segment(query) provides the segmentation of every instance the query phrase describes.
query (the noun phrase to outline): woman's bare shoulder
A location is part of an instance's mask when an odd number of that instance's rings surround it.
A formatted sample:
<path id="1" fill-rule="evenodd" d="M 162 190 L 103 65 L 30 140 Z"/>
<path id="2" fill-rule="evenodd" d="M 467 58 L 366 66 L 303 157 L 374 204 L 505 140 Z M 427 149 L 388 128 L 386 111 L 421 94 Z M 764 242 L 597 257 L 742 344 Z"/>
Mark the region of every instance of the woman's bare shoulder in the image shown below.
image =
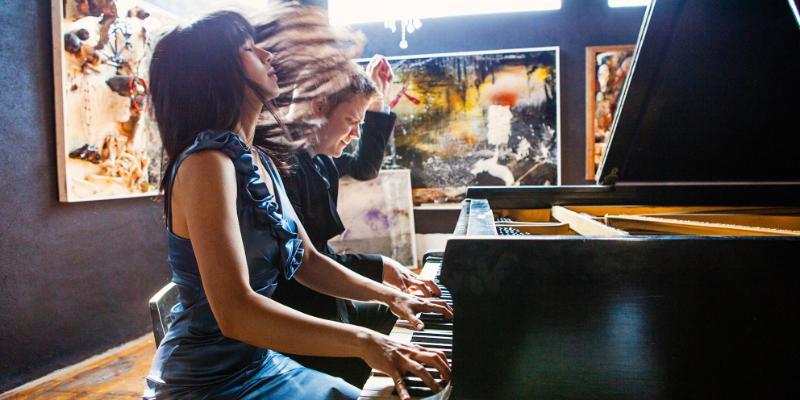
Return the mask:
<path id="1" fill-rule="evenodd" d="M 189 155 L 181 164 L 178 169 L 176 177 L 176 189 L 180 186 L 185 186 L 213 190 L 214 187 L 221 188 L 230 185 L 235 185 L 235 169 L 232 160 L 222 152 L 211 150 L 203 150 Z"/>
<path id="2" fill-rule="evenodd" d="M 234 165 L 231 159 L 222 152 L 213 150 L 202 150 L 194 153 L 188 156 L 181 164 L 178 171 L 178 177 L 189 177 L 193 176 L 206 177 L 210 175 L 230 175 L 235 173 Z"/>

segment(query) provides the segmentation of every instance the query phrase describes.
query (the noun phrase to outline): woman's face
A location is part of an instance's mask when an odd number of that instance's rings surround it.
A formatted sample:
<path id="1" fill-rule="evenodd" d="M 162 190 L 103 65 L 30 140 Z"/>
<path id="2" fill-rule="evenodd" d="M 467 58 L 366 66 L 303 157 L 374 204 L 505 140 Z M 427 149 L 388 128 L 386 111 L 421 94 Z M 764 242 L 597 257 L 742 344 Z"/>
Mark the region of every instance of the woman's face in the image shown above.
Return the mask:
<path id="1" fill-rule="evenodd" d="M 350 99 L 339 104 L 328 112 L 326 122 L 320 127 L 317 137 L 317 143 L 313 146 L 316 153 L 336 157 L 341 155 L 345 147 L 349 144 L 351 140 L 359 138 L 361 131 L 360 127 L 363 122 L 365 115 L 371 99 L 365 96 L 357 96 Z"/>
<path id="2" fill-rule="evenodd" d="M 240 48 L 240 53 L 245 74 L 247 78 L 256 83 L 266 97 L 265 101 L 275 98 L 279 94 L 279 90 L 277 78 L 275 71 L 270 64 L 273 58 L 271 53 L 255 46 L 252 39 L 248 38 L 246 42 Z"/>

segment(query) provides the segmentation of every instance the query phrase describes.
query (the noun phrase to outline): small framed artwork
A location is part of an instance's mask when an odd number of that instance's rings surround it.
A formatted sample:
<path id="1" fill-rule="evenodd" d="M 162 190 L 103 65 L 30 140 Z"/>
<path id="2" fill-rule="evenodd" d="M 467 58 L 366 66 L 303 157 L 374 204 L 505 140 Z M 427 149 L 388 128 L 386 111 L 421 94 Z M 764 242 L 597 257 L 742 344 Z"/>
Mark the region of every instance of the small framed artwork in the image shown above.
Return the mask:
<path id="1" fill-rule="evenodd" d="M 339 252 L 375 253 L 388 256 L 407 266 L 412 267 L 416 265 L 416 247 L 410 169 L 386 169 L 381 171 L 376 179 L 365 181 L 358 181 L 349 177 L 341 178 L 337 208 L 346 231 L 329 242 L 332 248 Z"/>
<path id="2" fill-rule="evenodd" d="M 594 46 L 586 48 L 586 140 L 585 179 L 593 181 L 598 167 L 603 157 L 610 133 L 621 90 L 630 70 L 636 45 L 632 45 Z"/>

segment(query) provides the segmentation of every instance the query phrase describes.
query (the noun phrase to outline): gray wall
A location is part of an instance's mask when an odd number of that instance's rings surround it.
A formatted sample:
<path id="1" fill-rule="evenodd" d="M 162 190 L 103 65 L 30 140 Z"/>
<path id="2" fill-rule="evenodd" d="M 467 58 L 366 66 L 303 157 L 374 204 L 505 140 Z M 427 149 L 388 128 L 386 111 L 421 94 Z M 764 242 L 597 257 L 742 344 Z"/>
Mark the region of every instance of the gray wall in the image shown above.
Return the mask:
<path id="1" fill-rule="evenodd" d="M 161 205 L 151 198 L 66 204 L 58 202 L 54 116 L 50 0 L 4 2 L 0 10 L 0 189 L 0 354 L 0 392 L 4 391 L 149 332 L 150 326 L 146 303 L 149 297 L 170 279 L 166 259 L 165 233 L 161 219 Z"/>
<path id="2" fill-rule="evenodd" d="M 5 2 L 0 9 L 0 176 L 2 187 L 0 215 L 0 392 L 149 332 L 150 328 L 146 305 L 147 298 L 169 279 L 160 203 L 148 198 L 71 204 L 58 203 L 54 124 L 50 1 L 42 0 L 34 2 Z M 410 36 L 410 47 L 404 53 L 397 46 L 398 38 L 379 24 L 360 25 L 370 40 L 365 54 L 379 53 L 390 55 L 546 46 L 561 46 L 561 100 L 563 184 L 583 183 L 584 125 L 584 46 L 634 43 L 644 9 L 609 9 L 604 0 L 566 0 L 560 11 L 426 20 L 422 29 Z"/>
<path id="3" fill-rule="evenodd" d="M 408 36 L 409 46 L 406 50 L 399 49 L 400 33 L 393 34 L 380 23 L 357 25 L 368 37 L 365 57 L 377 53 L 389 56 L 447 52 L 552 46 L 560 46 L 561 134 L 562 184 L 588 184 L 584 177 L 585 139 L 585 46 L 632 44 L 636 42 L 641 22 L 644 14 L 645 7 L 619 8 L 609 8 L 606 0 L 563 0 L 561 10 L 551 11 L 428 19 L 423 19 L 423 28 Z"/>

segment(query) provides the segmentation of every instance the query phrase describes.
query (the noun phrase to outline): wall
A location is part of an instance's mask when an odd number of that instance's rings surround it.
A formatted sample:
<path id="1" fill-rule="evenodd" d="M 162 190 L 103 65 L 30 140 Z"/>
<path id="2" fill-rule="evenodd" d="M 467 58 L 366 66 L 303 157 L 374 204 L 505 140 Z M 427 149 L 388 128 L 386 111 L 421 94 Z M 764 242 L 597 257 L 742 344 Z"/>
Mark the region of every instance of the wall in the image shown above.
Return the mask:
<path id="1" fill-rule="evenodd" d="M 11 388 L 150 332 L 147 299 L 169 280 L 164 230 L 161 218 L 161 205 L 151 198 L 67 204 L 58 202 L 53 93 L 50 1 L 5 1 L 0 9 L 0 174 L 0 200 L 0 393 Z"/>
<path id="2" fill-rule="evenodd" d="M 366 57 L 378 53 L 389 56 L 447 52 L 552 46 L 560 46 L 561 134 L 562 184 L 588 184 L 584 177 L 585 139 L 585 47 L 590 46 L 635 43 L 644 13 L 645 7 L 619 8 L 609 8 L 606 0 L 563 0 L 561 10 L 550 11 L 424 19 L 422 28 L 408 36 L 409 47 L 404 50 L 398 47 L 400 32 L 393 34 L 380 23 L 363 24 L 355 26 L 365 33 L 369 41 L 364 53 Z"/>

